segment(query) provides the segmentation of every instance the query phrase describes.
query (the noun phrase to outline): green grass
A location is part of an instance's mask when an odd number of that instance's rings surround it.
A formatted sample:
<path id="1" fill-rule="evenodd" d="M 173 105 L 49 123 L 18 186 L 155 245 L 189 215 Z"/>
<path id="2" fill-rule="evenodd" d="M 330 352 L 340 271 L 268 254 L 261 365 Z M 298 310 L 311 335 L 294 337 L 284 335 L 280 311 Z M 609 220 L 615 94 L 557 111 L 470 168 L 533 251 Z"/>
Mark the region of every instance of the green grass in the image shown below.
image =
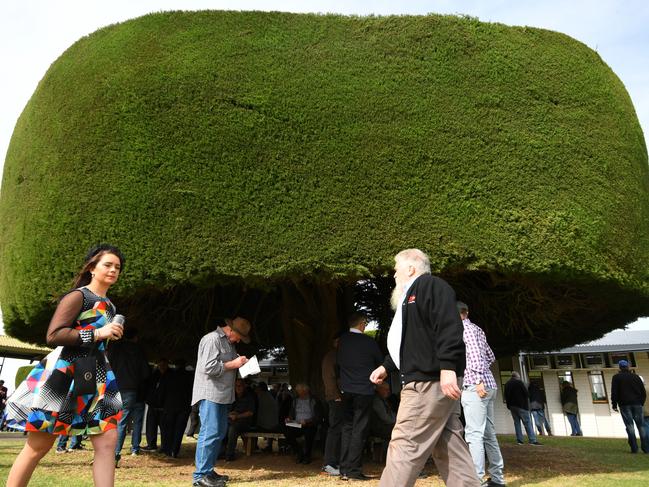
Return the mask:
<path id="1" fill-rule="evenodd" d="M 649 476 L 649 455 L 630 455 L 625 439 L 607 439 L 543 437 L 544 447 L 516 446 L 513 436 L 501 436 L 500 442 L 505 462 L 506 481 L 509 486 L 578 487 L 646 487 Z M 231 476 L 230 486 L 281 487 L 308 486 L 339 486 L 341 481 L 319 475 L 320 457 L 316 458 L 311 466 L 296 465 L 291 456 L 257 453 L 248 458 L 242 457 L 234 462 L 217 464 L 218 470 Z M 154 455 L 126 456 L 116 474 L 116 487 L 150 486 L 177 487 L 190 485 L 195 441 L 187 440 L 181 452 L 182 459 L 170 460 Z M 91 451 L 62 454 L 51 452 L 44 459 L 32 478 L 31 487 L 81 487 L 92 486 L 90 461 L 92 457 Z M 24 440 L 3 438 L 0 434 L 0 484 L 5 480 L 12 462 L 22 446 Z M 427 464 L 425 472 L 429 474 L 427 478 L 418 480 L 417 486 L 439 487 L 443 485 L 432 466 Z M 364 471 L 376 479 L 363 485 L 376 486 L 383 466 L 365 459 Z"/>

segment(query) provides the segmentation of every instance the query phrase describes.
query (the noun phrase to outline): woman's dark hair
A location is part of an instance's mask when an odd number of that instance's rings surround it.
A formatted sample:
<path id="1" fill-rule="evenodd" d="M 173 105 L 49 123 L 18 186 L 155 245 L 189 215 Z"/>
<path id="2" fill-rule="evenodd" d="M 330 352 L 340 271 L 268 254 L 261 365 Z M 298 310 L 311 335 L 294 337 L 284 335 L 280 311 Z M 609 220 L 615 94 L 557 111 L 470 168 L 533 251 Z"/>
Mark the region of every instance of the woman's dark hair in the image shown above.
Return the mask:
<path id="1" fill-rule="evenodd" d="M 85 286 L 91 282 L 92 278 L 91 272 L 105 254 L 111 254 L 115 255 L 119 258 L 121 267 L 120 272 L 123 272 L 125 265 L 125 258 L 119 249 L 115 246 L 107 244 L 100 244 L 91 248 L 86 255 L 84 260 L 84 264 L 82 268 L 74 279 L 73 288 L 77 288 Z"/>

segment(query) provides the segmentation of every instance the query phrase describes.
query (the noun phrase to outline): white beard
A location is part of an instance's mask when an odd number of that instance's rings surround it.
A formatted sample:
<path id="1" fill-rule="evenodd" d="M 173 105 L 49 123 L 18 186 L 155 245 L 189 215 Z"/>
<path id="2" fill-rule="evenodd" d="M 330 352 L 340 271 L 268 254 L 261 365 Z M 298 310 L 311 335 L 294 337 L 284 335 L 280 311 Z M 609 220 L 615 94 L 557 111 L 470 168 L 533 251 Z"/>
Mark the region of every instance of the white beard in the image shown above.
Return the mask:
<path id="1" fill-rule="evenodd" d="M 391 294 L 390 303 L 392 310 L 396 311 L 399 307 L 403 293 L 403 284 L 396 280 L 396 284 Z"/>

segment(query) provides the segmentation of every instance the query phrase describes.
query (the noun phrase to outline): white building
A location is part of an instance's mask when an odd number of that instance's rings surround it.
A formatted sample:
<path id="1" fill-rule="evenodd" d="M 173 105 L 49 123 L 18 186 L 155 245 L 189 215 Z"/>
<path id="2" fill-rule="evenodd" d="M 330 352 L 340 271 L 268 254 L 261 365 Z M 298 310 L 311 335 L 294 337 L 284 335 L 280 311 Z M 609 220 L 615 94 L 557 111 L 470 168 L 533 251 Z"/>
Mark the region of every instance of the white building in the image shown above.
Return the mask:
<path id="1" fill-rule="evenodd" d="M 570 436 L 570 426 L 562 410 L 560 399 L 560 381 L 569 380 L 578 391 L 579 417 L 584 436 L 626 438 L 626 432 L 620 415 L 611 410 L 610 395 L 611 378 L 619 370 L 617 364 L 620 359 L 628 360 L 633 371 L 649 380 L 649 331 L 614 331 L 595 341 L 556 351 L 540 354 L 521 354 L 517 357 L 500 359 L 493 365 L 492 370 L 499 386 L 495 415 L 496 430 L 500 434 L 514 434 L 514 427 L 512 418 L 504 403 L 503 389 L 513 370 L 519 371 L 525 382 L 534 381 L 545 390 L 547 401 L 546 414 L 551 425 L 553 434 L 561 436 Z"/>

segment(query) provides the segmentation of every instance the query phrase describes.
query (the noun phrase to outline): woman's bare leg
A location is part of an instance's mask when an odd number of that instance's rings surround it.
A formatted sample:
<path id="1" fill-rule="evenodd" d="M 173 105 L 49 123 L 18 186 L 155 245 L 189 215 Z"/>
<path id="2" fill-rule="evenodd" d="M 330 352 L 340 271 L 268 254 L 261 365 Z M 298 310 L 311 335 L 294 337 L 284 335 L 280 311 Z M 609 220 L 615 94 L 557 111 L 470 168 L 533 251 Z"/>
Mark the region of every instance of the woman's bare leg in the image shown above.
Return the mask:
<path id="1" fill-rule="evenodd" d="M 94 451 L 93 474 L 94 483 L 95 487 L 114 487 L 115 465 L 115 449 L 117 441 L 117 429 L 112 429 L 100 434 L 90 436 Z"/>
<path id="2" fill-rule="evenodd" d="M 24 447 L 16 458 L 10 471 L 7 481 L 7 487 L 25 487 L 27 486 L 34 471 L 40 460 L 48 453 L 57 437 L 57 435 L 41 432 L 29 432 Z"/>

